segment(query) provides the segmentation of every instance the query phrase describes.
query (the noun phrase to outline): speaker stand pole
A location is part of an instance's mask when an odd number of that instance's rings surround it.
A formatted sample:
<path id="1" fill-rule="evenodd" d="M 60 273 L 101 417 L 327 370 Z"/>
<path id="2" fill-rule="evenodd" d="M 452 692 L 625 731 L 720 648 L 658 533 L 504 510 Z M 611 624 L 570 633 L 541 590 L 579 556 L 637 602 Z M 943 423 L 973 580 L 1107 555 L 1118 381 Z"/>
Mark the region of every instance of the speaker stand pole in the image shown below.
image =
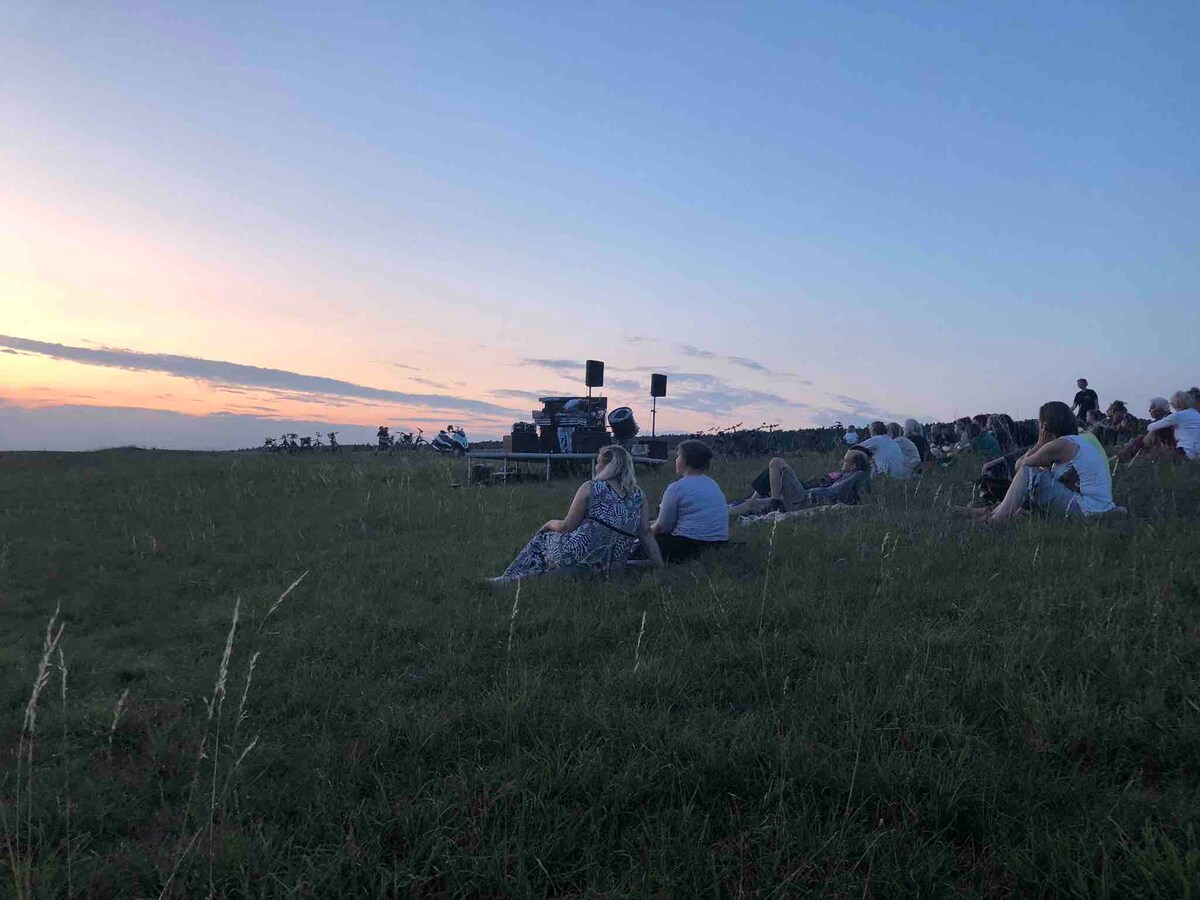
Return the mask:
<path id="1" fill-rule="evenodd" d="M 656 438 L 656 406 L 657 396 L 652 399 L 652 438 Z"/>

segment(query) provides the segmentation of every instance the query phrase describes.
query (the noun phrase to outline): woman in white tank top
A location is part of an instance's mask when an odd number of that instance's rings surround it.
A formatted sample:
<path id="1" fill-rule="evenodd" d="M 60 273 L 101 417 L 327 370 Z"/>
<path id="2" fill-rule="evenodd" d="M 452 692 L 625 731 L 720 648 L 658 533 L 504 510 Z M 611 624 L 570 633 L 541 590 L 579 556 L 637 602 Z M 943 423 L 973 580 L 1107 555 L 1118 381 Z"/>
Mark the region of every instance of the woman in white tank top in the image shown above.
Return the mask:
<path id="1" fill-rule="evenodd" d="M 1086 517 L 1108 512 L 1116 508 L 1113 502 L 1111 476 L 1104 452 L 1086 436 L 1078 435 L 1077 421 L 1065 403 L 1054 401 L 1042 405 L 1039 411 L 1039 442 L 1016 463 L 1015 476 L 1002 502 L 993 510 L 971 510 L 973 515 L 988 515 L 994 524 L 1005 524 L 1015 518 L 1023 509 L 1030 508 L 1068 517 Z"/>
<path id="2" fill-rule="evenodd" d="M 1078 504 L 1083 515 L 1093 515 L 1108 512 L 1115 508 L 1112 498 L 1112 479 L 1107 459 L 1092 441 L 1080 435 L 1067 435 L 1060 439 L 1077 447 L 1074 455 L 1068 462 L 1054 462 L 1051 466 L 1052 476 L 1061 481 L 1071 468 L 1078 475 Z"/>

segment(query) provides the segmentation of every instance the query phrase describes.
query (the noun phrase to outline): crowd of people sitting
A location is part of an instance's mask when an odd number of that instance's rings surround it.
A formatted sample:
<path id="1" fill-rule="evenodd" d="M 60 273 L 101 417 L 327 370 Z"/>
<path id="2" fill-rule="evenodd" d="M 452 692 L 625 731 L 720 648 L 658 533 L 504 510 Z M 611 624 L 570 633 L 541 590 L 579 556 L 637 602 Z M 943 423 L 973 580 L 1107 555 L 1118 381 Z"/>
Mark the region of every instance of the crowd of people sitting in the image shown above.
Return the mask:
<path id="1" fill-rule="evenodd" d="M 598 452 L 595 476 L 579 487 L 564 518 L 547 521 L 492 584 L 503 584 L 554 571 L 602 573 L 625 565 L 633 554 L 653 566 L 690 559 L 728 542 L 730 519 L 793 512 L 816 506 L 855 503 L 872 477 L 908 479 L 937 467 L 973 460 L 981 466 L 976 484 L 983 505 L 954 508 L 957 513 L 998 525 L 1008 523 L 1027 512 L 1039 511 L 1067 518 L 1088 518 L 1119 511 L 1112 497 L 1112 466 L 1139 460 L 1195 460 L 1200 458 L 1200 387 L 1150 400 L 1146 422 L 1131 415 L 1124 401 L 1115 401 L 1101 414 L 1097 394 L 1080 378 L 1073 406 L 1054 400 L 1041 405 L 1036 423 L 1018 423 L 1006 414 L 985 414 L 927 427 L 912 418 L 900 423 L 871 422 L 863 439 L 853 427 L 843 435 L 846 447 L 839 469 L 805 482 L 783 458 L 774 458 L 752 483 L 749 496 L 731 503 L 708 472 L 714 453 L 702 440 L 685 440 L 676 447 L 675 471 L 679 478 L 668 486 L 653 521 L 629 454 L 619 445 L 608 445 Z"/>

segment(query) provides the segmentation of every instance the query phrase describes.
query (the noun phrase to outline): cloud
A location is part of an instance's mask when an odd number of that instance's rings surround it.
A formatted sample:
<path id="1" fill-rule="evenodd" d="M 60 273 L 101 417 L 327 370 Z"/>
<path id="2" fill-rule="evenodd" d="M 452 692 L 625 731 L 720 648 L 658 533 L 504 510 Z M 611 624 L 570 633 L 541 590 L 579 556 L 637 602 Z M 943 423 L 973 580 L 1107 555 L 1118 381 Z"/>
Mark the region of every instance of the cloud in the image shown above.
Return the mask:
<path id="1" fill-rule="evenodd" d="M 770 418 L 778 411 L 807 412 L 812 408 L 811 404 L 786 397 L 774 392 L 738 386 L 715 374 L 691 371 L 676 371 L 669 365 L 609 367 L 608 372 L 636 373 L 640 379 L 606 377 L 605 389 L 634 397 L 649 394 L 649 384 L 641 380 L 645 373 L 657 372 L 668 375 L 668 396 L 659 405 L 665 409 L 673 408 L 724 418 L 732 418 L 744 413 Z M 746 357 L 726 357 L 689 345 L 679 345 L 683 353 L 699 360 L 715 359 L 762 374 L 808 383 L 793 375 L 774 372 L 764 365 Z M 579 360 L 527 358 L 520 362 L 558 373 L 576 376 L 582 381 L 582 366 Z M 527 398 L 534 395 L 533 391 L 490 391 L 491 396 Z M 554 392 L 543 392 L 535 396 L 546 396 Z"/>
<path id="2" fill-rule="evenodd" d="M 822 408 L 821 412 L 828 417 L 845 419 L 864 418 L 886 421 L 902 421 L 908 415 L 885 409 L 862 399 L 840 394 L 826 393 L 829 397 L 842 407 L 842 409 Z"/>
<path id="3" fill-rule="evenodd" d="M 655 342 L 655 337 L 632 334 L 623 334 L 623 339 L 627 344 L 636 345 Z"/>
<path id="4" fill-rule="evenodd" d="M 497 398 L 527 400 L 545 396 L 551 396 L 555 393 L 547 389 L 539 391 L 514 389 L 498 389 L 489 391 L 489 395 Z"/>
<path id="5" fill-rule="evenodd" d="M 332 398 L 409 405 L 430 409 L 487 415 L 509 413 L 503 407 L 481 401 L 445 395 L 409 393 L 372 387 L 325 377 L 222 361 L 176 355 L 147 353 L 117 348 L 98 348 L 76 347 L 0 335 L 0 346 L 60 360 L 133 371 L 151 371 L 199 381 L 222 388 L 247 387 L 272 392 L 284 398 L 311 400 L 318 398 L 327 403 Z"/>
<path id="6" fill-rule="evenodd" d="M 566 375 L 577 375 L 582 382 L 585 369 L 583 360 L 526 358 L 521 360 L 519 364 L 534 366 Z"/>
<path id="7" fill-rule="evenodd" d="M 772 372 L 769 368 L 762 364 L 754 360 L 748 358 L 736 356 L 730 356 L 725 358 L 731 364 L 755 371 L 767 373 Z"/>
<path id="8" fill-rule="evenodd" d="M 410 365 L 392 362 L 387 363 L 396 368 L 412 371 L 422 371 L 417 367 Z"/>
<path id="9" fill-rule="evenodd" d="M 789 379 L 810 386 L 812 382 L 801 378 L 796 374 L 776 371 L 752 358 L 734 355 L 722 355 L 687 344 L 679 344 L 679 349 L 684 355 L 692 358 L 708 360 L 718 360 L 734 366 L 772 377 Z"/>
<path id="10" fill-rule="evenodd" d="M 769 392 L 735 386 L 719 376 L 708 373 L 688 372 L 668 372 L 668 397 L 662 401 L 663 408 L 676 408 L 716 416 L 729 417 L 738 414 L 739 410 L 760 413 L 770 417 L 774 411 L 781 409 L 795 411 L 809 409 L 809 404 Z"/>
<path id="11" fill-rule="evenodd" d="M 582 385 L 585 373 L 583 364 L 577 360 L 525 358 L 521 360 L 520 364 L 535 366 L 563 375 L 575 378 Z M 613 371 L 636 371 L 626 370 L 608 366 L 603 390 L 635 394 L 643 391 L 648 394 L 649 384 L 644 385 L 633 379 L 612 377 Z M 492 396 L 505 396 L 501 391 L 490 391 Z M 557 394 L 556 390 L 539 396 L 549 396 Z M 530 392 L 518 391 L 519 396 L 526 395 Z"/>
<path id="12" fill-rule="evenodd" d="M 0 352 L 13 355 L 23 355 L 15 350 L 10 348 L 0 348 Z"/>
<path id="13" fill-rule="evenodd" d="M 429 387 L 437 389 L 447 389 L 447 385 L 426 378 L 414 376 L 408 376 L 408 380 Z"/>

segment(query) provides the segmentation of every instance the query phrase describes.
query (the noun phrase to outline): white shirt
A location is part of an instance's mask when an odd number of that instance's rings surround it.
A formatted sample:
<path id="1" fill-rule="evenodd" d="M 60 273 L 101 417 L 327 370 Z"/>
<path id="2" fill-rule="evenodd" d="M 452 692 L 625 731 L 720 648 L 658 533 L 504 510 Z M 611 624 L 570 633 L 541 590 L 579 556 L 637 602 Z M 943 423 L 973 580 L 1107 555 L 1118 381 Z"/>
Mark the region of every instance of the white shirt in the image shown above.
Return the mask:
<path id="1" fill-rule="evenodd" d="M 1066 440 L 1076 445 L 1077 449 L 1075 456 L 1069 463 L 1054 463 L 1051 468 L 1054 475 L 1059 478 L 1068 467 L 1073 467 L 1079 476 L 1079 508 L 1086 516 L 1112 511 L 1115 507 L 1112 497 L 1112 479 L 1106 456 L 1091 435 L 1064 436 Z"/>
<path id="2" fill-rule="evenodd" d="M 915 443 L 905 436 L 902 436 L 894 439 L 902 451 L 910 472 L 914 472 L 921 466 L 921 454 Z"/>
<path id="3" fill-rule="evenodd" d="M 712 478 L 706 475 L 688 475 L 670 484 L 665 491 L 655 524 L 665 533 L 701 541 L 728 541 L 729 513 L 726 500 L 720 488 Z"/>
<path id="4" fill-rule="evenodd" d="M 888 435 L 877 435 L 859 443 L 858 447 L 871 451 L 874 469 L 877 474 L 898 478 L 906 478 L 910 473 L 904 454 L 899 444 Z"/>
<path id="5" fill-rule="evenodd" d="M 1184 451 L 1189 459 L 1197 459 L 1200 455 L 1200 412 L 1194 408 L 1189 408 L 1183 410 L 1175 411 L 1161 419 L 1149 423 L 1148 431 L 1156 431 L 1164 428 L 1173 427 L 1176 446 Z"/>

